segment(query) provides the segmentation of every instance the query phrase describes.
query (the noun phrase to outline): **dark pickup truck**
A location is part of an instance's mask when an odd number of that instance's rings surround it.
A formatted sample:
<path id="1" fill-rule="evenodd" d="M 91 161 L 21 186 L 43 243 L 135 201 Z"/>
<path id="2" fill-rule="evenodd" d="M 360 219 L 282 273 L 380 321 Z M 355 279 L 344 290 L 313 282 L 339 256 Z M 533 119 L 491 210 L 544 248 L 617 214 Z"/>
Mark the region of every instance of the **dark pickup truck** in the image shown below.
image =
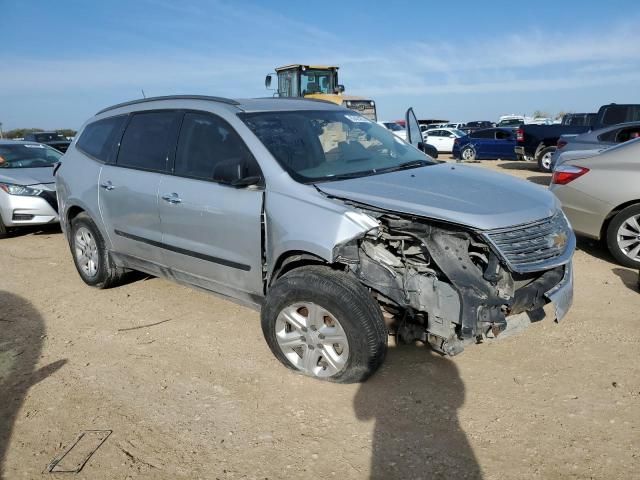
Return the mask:
<path id="1" fill-rule="evenodd" d="M 578 134 L 616 124 L 626 122 L 640 120 L 640 104 L 609 104 L 601 106 L 596 114 L 566 114 L 561 124 L 547 125 L 523 125 L 516 132 L 516 142 L 515 152 L 518 159 L 536 161 L 541 171 L 551 172 L 551 157 L 556 149 L 557 141 L 561 135 Z"/>
<path id="2" fill-rule="evenodd" d="M 29 133 L 25 135 L 24 140 L 28 141 L 32 141 L 47 145 L 52 147 L 58 150 L 63 153 L 66 151 L 71 142 L 62 134 L 58 132 L 37 132 Z"/>

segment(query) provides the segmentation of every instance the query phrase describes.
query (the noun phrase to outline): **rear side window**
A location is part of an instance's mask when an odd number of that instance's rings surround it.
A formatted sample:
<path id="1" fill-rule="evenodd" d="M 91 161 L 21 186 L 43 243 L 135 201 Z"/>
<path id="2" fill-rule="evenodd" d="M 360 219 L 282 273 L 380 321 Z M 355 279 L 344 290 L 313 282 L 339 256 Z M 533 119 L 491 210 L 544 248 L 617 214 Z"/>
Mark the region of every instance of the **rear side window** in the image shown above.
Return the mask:
<path id="1" fill-rule="evenodd" d="M 500 140 L 504 140 L 509 139 L 511 138 L 511 134 L 508 132 L 501 130 L 497 130 L 495 133 L 495 139 Z"/>
<path id="2" fill-rule="evenodd" d="M 496 131 L 491 129 L 489 130 L 481 130 L 473 132 L 470 135 L 471 138 L 487 138 L 494 139 L 494 136 Z"/>
<path id="3" fill-rule="evenodd" d="M 176 113 L 171 111 L 135 113 L 129 123 L 122 138 L 117 160 L 118 165 L 146 170 L 161 171 L 166 170 L 169 147 L 173 137 L 175 126 Z"/>
<path id="4" fill-rule="evenodd" d="M 77 142 L 76 146 L 82 151 L 100 161 L 105 162 L 109 161 L 112 153 L 119 133 L 127 116 L 118 116 L 96 121 L 86 126 Z"/>
<path id="5" fill-rule="evenodd" d="M 186 113 L 181 128 L 177 148 L 174 172 L 177 175 L 229 183 L 244 178 L 261 175 L 257 164 L 235 130 L 224 120 L 211 114 L 191 113 Z"/>

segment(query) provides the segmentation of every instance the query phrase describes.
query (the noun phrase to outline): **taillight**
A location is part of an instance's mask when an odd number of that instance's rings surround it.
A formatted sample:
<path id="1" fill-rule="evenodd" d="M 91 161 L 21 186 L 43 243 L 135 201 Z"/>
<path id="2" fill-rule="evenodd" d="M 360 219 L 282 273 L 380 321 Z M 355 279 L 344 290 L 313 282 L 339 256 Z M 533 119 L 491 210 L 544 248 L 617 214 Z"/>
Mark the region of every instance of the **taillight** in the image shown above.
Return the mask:
<path id="1" fill-rule="evenodd" d="M 568 142 L 567 141 L 562 139 L 558 139 L 557 144 L 557 148 L 558 150 L 563 148 L 563 147 L 567 145 Z"/>
<path id="2" fill-rule="evenodd" d="M 524 141 L 524 132 L 522 128 L 518 128 L 516 132 L 516 140 L 519 142 Z"/>
<path id="3" fill-rule="evenodd" d="M 588 168 L 576 166 L 568 165 L 560 165 L 554 170 L 551 182 L 553 184 L 561 185 L 565 185 L 573 181 L 590 171 Z"/>

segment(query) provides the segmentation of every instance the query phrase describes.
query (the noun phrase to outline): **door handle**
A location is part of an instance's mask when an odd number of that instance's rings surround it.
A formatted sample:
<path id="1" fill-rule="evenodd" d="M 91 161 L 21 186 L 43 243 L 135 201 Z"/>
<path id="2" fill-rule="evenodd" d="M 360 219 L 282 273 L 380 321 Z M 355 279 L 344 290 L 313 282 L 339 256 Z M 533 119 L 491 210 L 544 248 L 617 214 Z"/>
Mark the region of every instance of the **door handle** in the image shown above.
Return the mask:
<path id="1" fill-rule="evenodd" d="M 173 193 L 169 194 L 162 195 L 162 199 L 172 204 L 178 204 L 182 202 L 181 198 L 179 197 L 177 193 Z"/>
<path id="2" fill-rule="evenodd" d="M 110 191 L 114 189 L 115 187 L 110 180 L 100 184 L 100 187 L 106 190 Z"/>

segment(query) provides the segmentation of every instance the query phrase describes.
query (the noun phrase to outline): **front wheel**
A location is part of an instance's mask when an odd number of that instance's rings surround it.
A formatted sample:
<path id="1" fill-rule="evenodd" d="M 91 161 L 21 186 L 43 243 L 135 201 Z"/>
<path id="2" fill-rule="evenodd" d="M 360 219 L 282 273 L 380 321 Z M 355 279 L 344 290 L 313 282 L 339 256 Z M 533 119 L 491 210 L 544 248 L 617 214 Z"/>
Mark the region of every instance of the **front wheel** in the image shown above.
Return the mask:
<path id="1" fill-rule="evenodd" d="M 640 204 L 636 204 L 625 208 L 616 215 L 608 226 L 606 238 L 608 248 L 613 256 L 620 264 L 630 268 L 640 269 Z"/>
<path id="2" fill-rule="evenodd" d="M 266 340 L 275 357 L 287 367 L 306 375 L 325 380 L 341 383 L 352 383 L 364 381 L 378 369 L 385 357 L 387 346 L 387 331 L 380 308 L 366 288 L 348 273 L 334 270 L 325 266 L 309 266 L 293 270 L 280 278 L 270 290 L 261 314 L 262 329 Z"/>
<path id="3" fill-rule="evenodd" d="M 537 157 L 538 161 L 539 170 L 546 173 L 551 173 L 552 171 L 551 166 L 553 153 L 554 153 L 557 147 L 547 147 L 540 151 Z"/>

